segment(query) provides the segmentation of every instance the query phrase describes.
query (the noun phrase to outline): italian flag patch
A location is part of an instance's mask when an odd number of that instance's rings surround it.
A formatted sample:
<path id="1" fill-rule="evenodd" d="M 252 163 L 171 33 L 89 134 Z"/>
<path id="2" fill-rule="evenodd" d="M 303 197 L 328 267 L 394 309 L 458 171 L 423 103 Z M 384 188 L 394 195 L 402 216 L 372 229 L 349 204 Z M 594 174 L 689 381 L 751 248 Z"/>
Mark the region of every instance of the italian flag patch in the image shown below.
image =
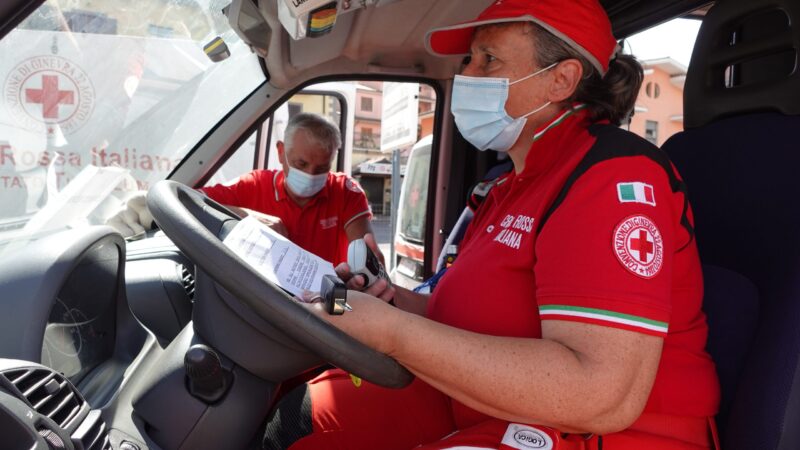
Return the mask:
<path id="1" fill-rule="evenodd" d="M 618 198 L 621 203 L 641 203 L 655 206 L 654 191 L 652 185 L 640 182 L 626 182 L 617 184 Z"/>

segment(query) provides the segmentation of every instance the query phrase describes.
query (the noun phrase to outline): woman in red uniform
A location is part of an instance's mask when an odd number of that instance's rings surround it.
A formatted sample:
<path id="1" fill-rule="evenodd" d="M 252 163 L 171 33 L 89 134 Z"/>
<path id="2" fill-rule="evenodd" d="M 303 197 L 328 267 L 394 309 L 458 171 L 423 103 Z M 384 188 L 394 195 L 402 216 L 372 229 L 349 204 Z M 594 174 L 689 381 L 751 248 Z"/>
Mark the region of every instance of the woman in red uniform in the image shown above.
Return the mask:
<path id="1" fill-rule="evenodd" d="M 707 328 L 701 308 L 702 277 L 685 190 L 670 163 L 655 147 L 617 127 L 633 108 L 643 71 L 632 57 L 619 55 L 607 16 L 597 0 L 498 0 L 474 21 L 430 32 L 428 48 L 436 54 L 469 54 L 469 62 L 454 84 L 451 109 L 461 134 L 478 149 L 508 152 L 514 171 L 497 182 L 473 219 L 456 260 L 430 298 L 381 283 L 347 297 L 353 311 L 327 319 L 364 343 L 395 358 L 418 377 L 409 388 L 395 391 L 353 381 L 342 371 L 329 371 L 308 384 L 294 400 L 306 405 L 305 432 L 282 442 L 294 449 L 319 448 L 503 448 L 706 449 L 714 446 L 711 436 L 719 396 L 714 364 L 704 350 Z M 268 438 L 282 435 L 274 420 L 268 428 Z"/>

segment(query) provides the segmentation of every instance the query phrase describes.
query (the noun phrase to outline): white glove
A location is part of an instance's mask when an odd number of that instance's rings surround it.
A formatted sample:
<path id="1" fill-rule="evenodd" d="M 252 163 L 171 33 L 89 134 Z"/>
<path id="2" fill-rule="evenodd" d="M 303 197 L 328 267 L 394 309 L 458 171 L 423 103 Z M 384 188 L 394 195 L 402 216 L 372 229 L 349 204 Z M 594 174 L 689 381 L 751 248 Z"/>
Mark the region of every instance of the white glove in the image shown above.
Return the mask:
<path id="1" fill-rule="evenodd" d="M 145 231 L 152 229 L 154 220 L 146 205 L 146 191 L 137 191 L 127 201 L 121 210 L 106 221 L 106 225 L 111 226 L 125 238 L 136 237 L 145 233 Z"/>

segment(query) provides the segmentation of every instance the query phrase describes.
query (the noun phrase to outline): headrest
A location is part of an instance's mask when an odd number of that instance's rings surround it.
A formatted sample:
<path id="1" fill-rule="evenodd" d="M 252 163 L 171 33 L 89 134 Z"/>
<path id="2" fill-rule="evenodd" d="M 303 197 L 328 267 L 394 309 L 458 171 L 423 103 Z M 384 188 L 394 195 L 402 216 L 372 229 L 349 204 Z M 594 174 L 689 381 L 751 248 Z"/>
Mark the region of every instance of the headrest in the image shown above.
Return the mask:
<path id="1" fill-rule="evenodd" d="M 800 42 L 800 2 L 793 0 L 718 0 L 704 19 L 696 41 L 684 88 L 684 125 L 687 129 L 701 126 L 720 118 L 759 111 L 775 111 L 790 115 L 800 115 L 800 71 L 798 65 Z"/>

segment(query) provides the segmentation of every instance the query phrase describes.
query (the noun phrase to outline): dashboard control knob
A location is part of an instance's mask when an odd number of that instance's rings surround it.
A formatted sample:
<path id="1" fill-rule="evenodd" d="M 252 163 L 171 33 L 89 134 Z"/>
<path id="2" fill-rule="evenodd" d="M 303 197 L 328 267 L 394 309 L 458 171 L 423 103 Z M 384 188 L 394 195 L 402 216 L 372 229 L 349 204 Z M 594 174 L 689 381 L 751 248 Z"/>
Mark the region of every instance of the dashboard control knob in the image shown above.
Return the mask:
<path id="1" fill-rule="evenodd" d="M 222 398 L 230 385 L 231 375 L 222 365 L 219 357 L 215 351 L 206 345 L 196 344 L 187 349 L 184 359 L 185 370 L 187 375 L 189 392 L 195 397 L 207 403 L 214 403 Z"/>

